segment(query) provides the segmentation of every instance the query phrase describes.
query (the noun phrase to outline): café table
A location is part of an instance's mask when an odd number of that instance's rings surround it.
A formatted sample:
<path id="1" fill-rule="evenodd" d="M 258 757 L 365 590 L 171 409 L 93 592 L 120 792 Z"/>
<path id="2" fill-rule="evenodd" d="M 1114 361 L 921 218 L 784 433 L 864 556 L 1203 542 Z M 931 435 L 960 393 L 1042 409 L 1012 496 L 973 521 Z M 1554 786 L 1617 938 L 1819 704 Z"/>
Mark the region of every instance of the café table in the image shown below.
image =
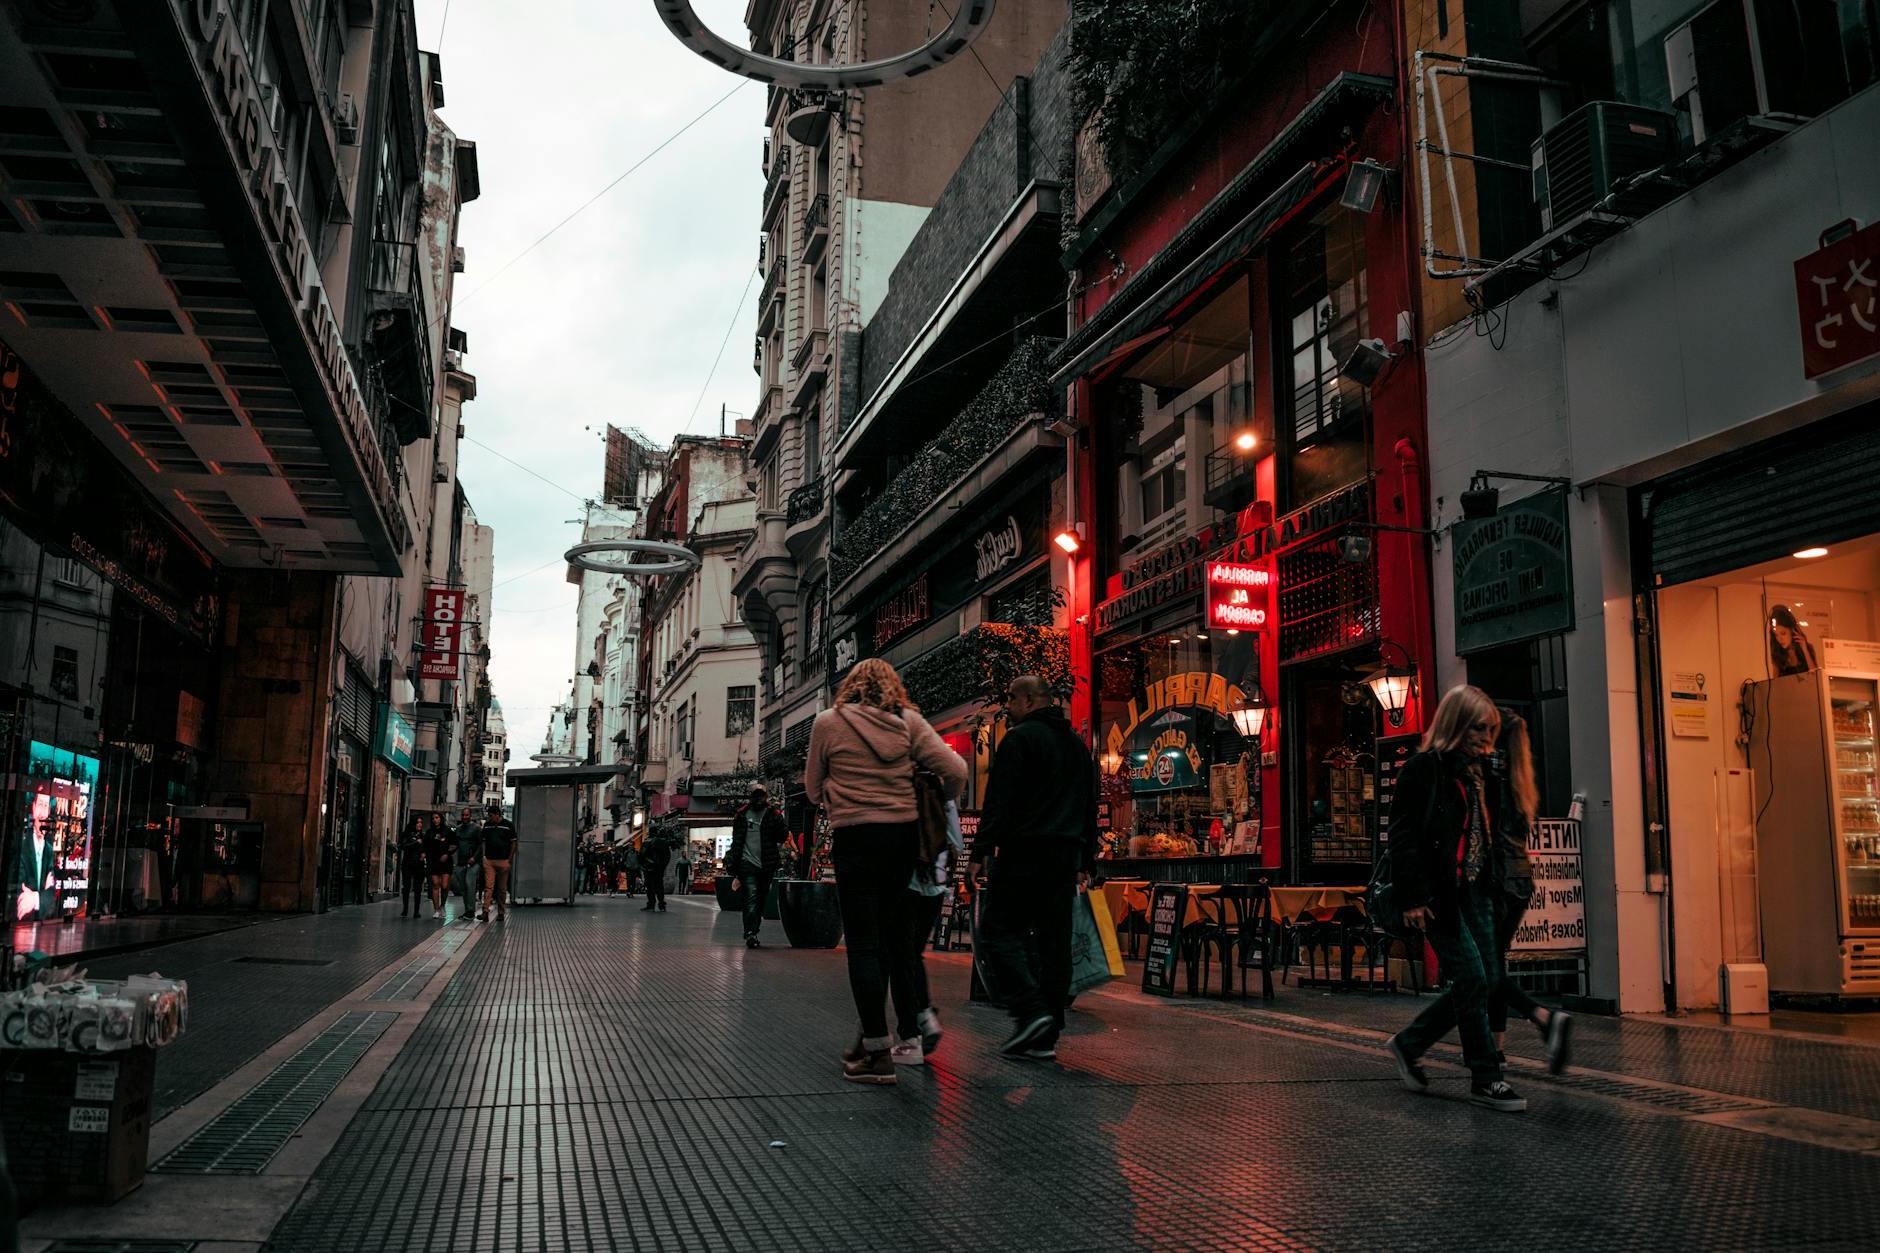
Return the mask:
<path id="1" fill-rule="evenodd" d="M 1269 917 L 1277 926 L 1296 934 L 1317 932 L 1326 939 L 1325 932 L 1336 927 L 1342 912 L 1351 910 L 1360 916 L 1364 913 L 1366 890 L 1363 886 L 1291 886 L 1269 888 Z M 1352 935 L 1348 928 L 1338 928 L 1337 942 L 1340 970 L 1338 978 L 1321 980 L 1308 974 L 1300 980 L 1301 986 L 1324 985 L 1347 988 L 1353 986 L 1352 969 L 1353 964 Z"/>
<path id="2" fill-rule="evenodd" d="M 1114 924 L 1120 934 L 1124 928 L 1132 923 L 1142 923 L 1132 934 L 1131 955 L 1135 955 L 1135 942 L 1146 928 L 1148 914 L 1151 882 L 1144 879 L 1111 879 L 1102 884 L 1102 890 Z"/>

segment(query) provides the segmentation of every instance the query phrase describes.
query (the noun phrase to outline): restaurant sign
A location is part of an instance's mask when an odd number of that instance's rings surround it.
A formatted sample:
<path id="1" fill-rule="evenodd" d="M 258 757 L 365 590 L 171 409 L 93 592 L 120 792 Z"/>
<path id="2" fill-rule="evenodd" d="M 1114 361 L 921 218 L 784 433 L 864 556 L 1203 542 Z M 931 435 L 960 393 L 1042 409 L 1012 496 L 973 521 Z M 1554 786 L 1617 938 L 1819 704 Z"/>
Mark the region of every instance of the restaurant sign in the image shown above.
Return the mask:
<path id="1" fill-rule="evenodd" d="M 1453 552 L 1456 654 L 1465 655 L 1574 628 L 1570 548 L 1566 514 L 1566 489 L 1557 487 L 1501 506 L 1493 517 L 1460 521 L 1453 526 Z"/>
<path id="2" fill-rule="evenodd" d="M 1569 819 L 1539 819 L 1532 824 L 1526 842 L 1535 885 L 1533 894 L 1512 941 L 1512 949 L 1527 952 L 1576 952 L 1587 948 L 1580 822 Z"/>
<path id="3" fill-rule="evenodd" d="M 1817 378 L 1880 353 L 1880 222 L 1848 233 L 1793 263 L 1805 377 Z"/>
<path id="4" fill-rule="evenodd" d="M 895 639 L 925 622 L 932 616 L 928 577 L 924 572 L 912 582 L 892 595 L 876 609 L 874 624 L 874 647 L 879 650 Z"/>
<path id="5" fill-rule="evenodd" d="M 1121 592 L 1099 604 L 1096 609 L 1097 631 L 1101 634 L 1182 598 L 1196 595 L 1202 588 L 1202 557 L 1213 543 L 1213 528 L 1205 528 L 1199 532 L 1158 548 L 1130 562 L 1121 572 Z"/>
<path id="6" fill-rule="evenodd" d="M 1233 630 L 1258 630 L 1267 624 L 1273 576 L 1272 570 L 1264 566 L 1235 562 L 1207 562 L 1205 568 L 1206 585 L 1206 622 L 1209 627 Z"/>

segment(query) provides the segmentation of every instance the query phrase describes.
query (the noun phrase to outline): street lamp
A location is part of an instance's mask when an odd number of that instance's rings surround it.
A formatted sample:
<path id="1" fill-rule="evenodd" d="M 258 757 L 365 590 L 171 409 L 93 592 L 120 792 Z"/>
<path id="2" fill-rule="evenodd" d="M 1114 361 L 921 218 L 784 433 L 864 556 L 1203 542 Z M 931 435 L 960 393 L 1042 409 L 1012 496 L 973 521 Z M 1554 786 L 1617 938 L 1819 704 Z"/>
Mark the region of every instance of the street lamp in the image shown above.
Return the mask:
<path id="1" fill-rule="evenodd" d="M 1101 755 L 1100 762 L 1103 772 L 1107 776 L 1115 775 L 1121 772 L 1123 764 L 1122 753 L 1110 748 Z"/>
<path id="2" fill-rule="evenodd" d="M 1418 682 L 1415 669 L 1407 652 L 1403 647 L 1385 640 L 1381 648 L 1394 648 L 1403 656 L 1404 664 L 1400 667 L 1387 663 L 1364 681 L 1383 710 L 1390 726 L 1399 728 L 1404 724 L 1406 706 L 1409 699 L 1418 694 Z"/>
<path id="3" fill-rule="evenodd" d="M 1231 709 L 1230 716 L 1241 737 L 1248 740 L 1259 740 L 1266 726 L 1270 707 L 1261 687 L 1256 682 Z"/>

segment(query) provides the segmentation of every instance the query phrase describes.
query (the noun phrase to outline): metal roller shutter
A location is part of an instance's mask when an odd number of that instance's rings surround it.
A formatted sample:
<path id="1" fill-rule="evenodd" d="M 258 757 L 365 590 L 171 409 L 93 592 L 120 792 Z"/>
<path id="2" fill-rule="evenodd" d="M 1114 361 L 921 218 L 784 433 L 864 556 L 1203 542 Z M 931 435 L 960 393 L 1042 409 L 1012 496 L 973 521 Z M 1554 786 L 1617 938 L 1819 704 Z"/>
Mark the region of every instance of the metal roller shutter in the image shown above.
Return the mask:
<path id="1" fill-rule="evenodd" d="M 1672 585 L 1787 556 L 1805 546 L 1834 544 L 1880 531 L 1880 406 L 1870 404 L 1843 416 L 1805 427 L 1660 481 L 1644 493 L 1643 508 L 1654 586 Z"/>

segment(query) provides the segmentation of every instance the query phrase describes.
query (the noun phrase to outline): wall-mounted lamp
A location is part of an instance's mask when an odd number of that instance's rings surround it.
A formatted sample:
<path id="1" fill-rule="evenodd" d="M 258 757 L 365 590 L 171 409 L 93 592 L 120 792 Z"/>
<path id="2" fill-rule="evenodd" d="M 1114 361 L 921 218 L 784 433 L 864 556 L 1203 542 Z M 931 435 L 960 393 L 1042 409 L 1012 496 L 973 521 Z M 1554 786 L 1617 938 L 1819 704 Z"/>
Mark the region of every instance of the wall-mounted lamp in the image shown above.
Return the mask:
<path id="1" fill-rule="evenodd" d="M 1561 487 L 1571 487 L 1571 481 L 1565 477 L 1476 470 L 1472 475 L 1468 489 L 1459 494 L 1459 503 L 1465 520 L 1481 520 L 1495 516 L 1499 508 L 1499 491 L 1490 485 L 1489 480 L 1494 479 L 1541 483 Z"/>
<path id="2" fill-rule="evenodd" d="M 1066 527 L 1054 536 L 1053 542 L 1064 552 L 1069 555 L 1075 555 L 1082 550 L 1085 534 L 1085 525 L 1079 522 Z"/>
<path id="3" fill-rule="evenodd" d="M 1251 452 L 1258 446 L 1258 437 L 1253 431 L 1243 431 L 1234 438 L 1233 445 L 1239 451 L 1244 453 Z"/>
<path id="4" fill-rule="evenodd" d="M 1370 388 L 1388 365 L 1397 358 L 1381 338 L 1372 338 L 1359 341 L 1340 368 L 1341 375 L 1363 387 Z"/>
<path id="5" fill-rule="evenodd" d="M 1367 214 L 1373 211 L 1391 176 L 1391 170 L 1370 157 L 1351 164 L 1340 198 L 1340 205 L 1356 213 Z"/>
<path id="6" fill-rule="evenodd" d="M 1390 727 L 1401 727 L 1405 719 L 1405 712 L 1409 699 L 1417 695 L 1419 688 L 1415 667 L 1407 651 L 1402 646 L 1388 640 L 1381 642 L 1380 649 L 1396 649 L 1403 659 L 1401 668 L 1387 662 L 1364 681 L 1383 710 Z"/>
<path id="7" fill-rule="evenodd" d="M 1229 712 L 1235 727 L 1244 740 L 1258 740 L 1267 726 L 1270 706 L 1260 686 L 1256 681 L 1242 696 Z"/>

